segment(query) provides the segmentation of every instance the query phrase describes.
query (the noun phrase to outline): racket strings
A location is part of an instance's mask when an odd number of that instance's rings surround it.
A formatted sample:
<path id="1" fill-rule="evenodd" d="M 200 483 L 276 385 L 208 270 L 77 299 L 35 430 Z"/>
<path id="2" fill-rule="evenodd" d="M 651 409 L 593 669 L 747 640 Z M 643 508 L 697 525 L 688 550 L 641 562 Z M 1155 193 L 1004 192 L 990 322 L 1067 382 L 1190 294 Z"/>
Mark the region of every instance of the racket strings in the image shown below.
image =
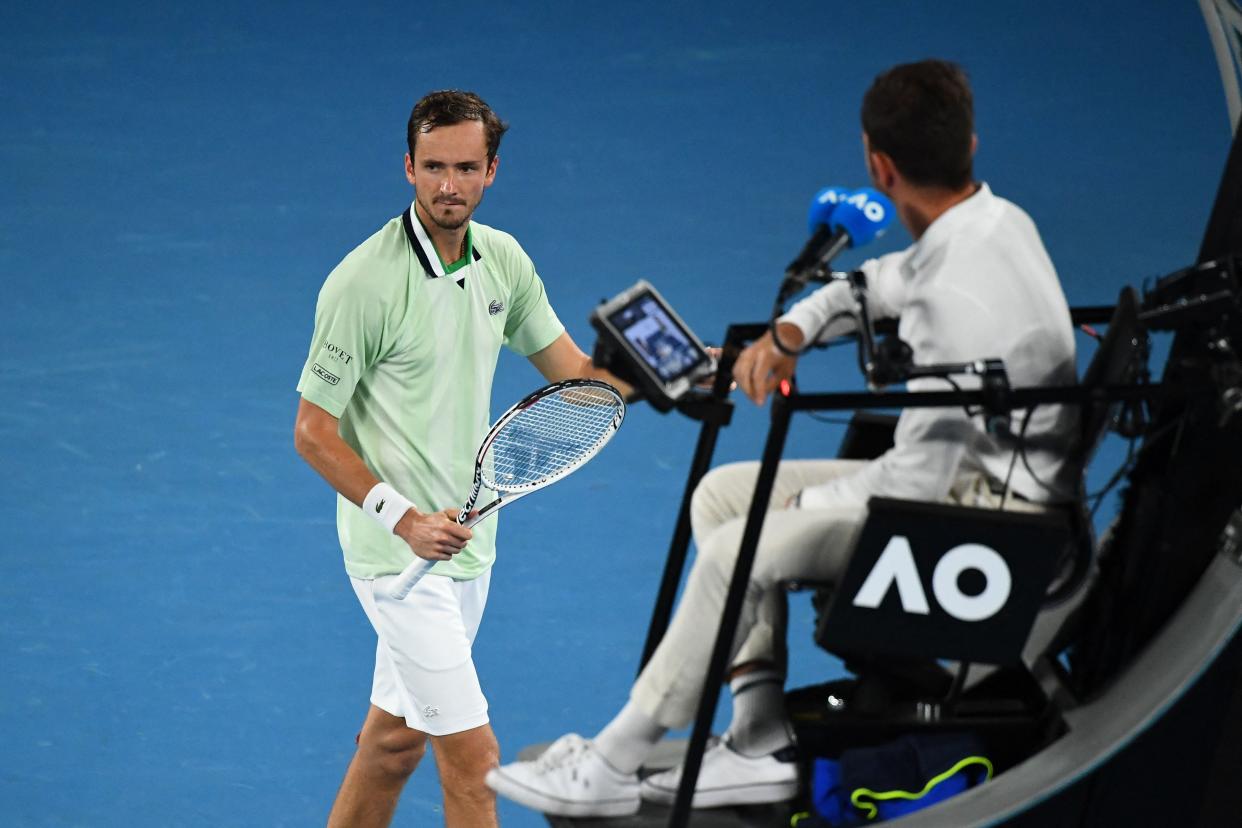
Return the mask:
<path id="1" fill-rule="evenodd" d="M 607 390 L 592 388 L 568 388 L 541 398 L 521 410 L 498 431 L 485 457 L 482 472 L 489 489 L 511 491 L 533 486 L 570 471 L 591 457 L 618 424 L 621 401 Z"/>

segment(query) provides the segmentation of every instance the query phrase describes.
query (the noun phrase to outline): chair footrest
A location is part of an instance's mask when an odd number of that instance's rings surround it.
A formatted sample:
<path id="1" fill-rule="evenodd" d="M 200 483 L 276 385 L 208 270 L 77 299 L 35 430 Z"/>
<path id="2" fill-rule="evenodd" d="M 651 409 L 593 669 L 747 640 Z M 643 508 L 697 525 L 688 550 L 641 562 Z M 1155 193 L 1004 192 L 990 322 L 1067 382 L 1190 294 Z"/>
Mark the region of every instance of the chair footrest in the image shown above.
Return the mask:
<path id="1" fill-rule="evenodd" d="M 786 695 L 787 711 L 803 756 L 839 757 L 845 749 L 882 744 L 909 733 L 969 732 L 979 737 L 988 748 L 991 760 L 998 770 L 1023 760 L 1064 732 L 1064 724 L 1048 705 L 1034 698 L 1017 695 L 974 695 L 961 698 L 950 710 L 940 698 L 928 697 L 890 698 L 884 703 L 874 698 L 856 699 L 857 680 L 844 680 L 790 690 Z"/>

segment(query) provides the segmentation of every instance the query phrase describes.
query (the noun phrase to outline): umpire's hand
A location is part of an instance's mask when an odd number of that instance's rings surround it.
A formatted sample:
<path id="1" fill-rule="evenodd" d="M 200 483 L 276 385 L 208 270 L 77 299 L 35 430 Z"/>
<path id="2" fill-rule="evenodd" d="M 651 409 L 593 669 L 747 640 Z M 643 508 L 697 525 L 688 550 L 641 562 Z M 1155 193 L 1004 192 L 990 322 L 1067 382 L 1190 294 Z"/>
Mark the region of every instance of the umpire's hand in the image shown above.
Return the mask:
<path id="1" fill-rule="evenodd" d="M 745 349 L 739 356 L 734 365 L 734 377 L 744 393 L 757 405 L 763 405 L 768 395 L 776 389 L 781 381 L 790 379 L 793 375 L 797 359 L 778 350 L 769 331 Z M 801 329 L 790 323 L 779 323 L 777 330 L 781 342 L 787 349 L 796 351 L 800 349 L 804 339 Z"/>

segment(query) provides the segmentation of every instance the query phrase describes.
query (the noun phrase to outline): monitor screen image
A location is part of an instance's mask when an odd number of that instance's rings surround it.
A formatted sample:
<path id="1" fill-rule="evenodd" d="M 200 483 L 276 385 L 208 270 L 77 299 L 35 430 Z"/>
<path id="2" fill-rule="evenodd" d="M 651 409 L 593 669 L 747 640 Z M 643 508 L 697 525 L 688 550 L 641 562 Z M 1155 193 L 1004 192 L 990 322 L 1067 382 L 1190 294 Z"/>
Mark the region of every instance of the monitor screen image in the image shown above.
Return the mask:
<path id="1" fill-rule="evenodd" d="M 610 316 L 609 320 L 665 383 L 686 374 L 703 360 L 702 354 L 656 300 L 645 294 Z"/>

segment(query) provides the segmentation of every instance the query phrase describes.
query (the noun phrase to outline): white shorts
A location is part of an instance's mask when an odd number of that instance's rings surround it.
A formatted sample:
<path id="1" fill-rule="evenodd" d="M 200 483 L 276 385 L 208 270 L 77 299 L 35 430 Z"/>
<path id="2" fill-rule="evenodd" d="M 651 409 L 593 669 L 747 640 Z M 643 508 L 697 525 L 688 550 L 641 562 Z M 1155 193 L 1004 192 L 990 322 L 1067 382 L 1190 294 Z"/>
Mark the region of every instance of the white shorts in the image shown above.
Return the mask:
<path id="1" fill-rule="evenodd" d="M 402 600 L 395 600 L 387 593 L 396 575 L 366 580 L 351 577 L 351 583 L 378 637 L 371 703 L 390 714 L 406 719 L 406 726 L 438 737 L 475 728 L 488 723 L 487 707 L 472 660 L 472 644 L 484 613 L 490 580 L 490 570 L 474 580 L 460 581 L 430 573 Z"/>

